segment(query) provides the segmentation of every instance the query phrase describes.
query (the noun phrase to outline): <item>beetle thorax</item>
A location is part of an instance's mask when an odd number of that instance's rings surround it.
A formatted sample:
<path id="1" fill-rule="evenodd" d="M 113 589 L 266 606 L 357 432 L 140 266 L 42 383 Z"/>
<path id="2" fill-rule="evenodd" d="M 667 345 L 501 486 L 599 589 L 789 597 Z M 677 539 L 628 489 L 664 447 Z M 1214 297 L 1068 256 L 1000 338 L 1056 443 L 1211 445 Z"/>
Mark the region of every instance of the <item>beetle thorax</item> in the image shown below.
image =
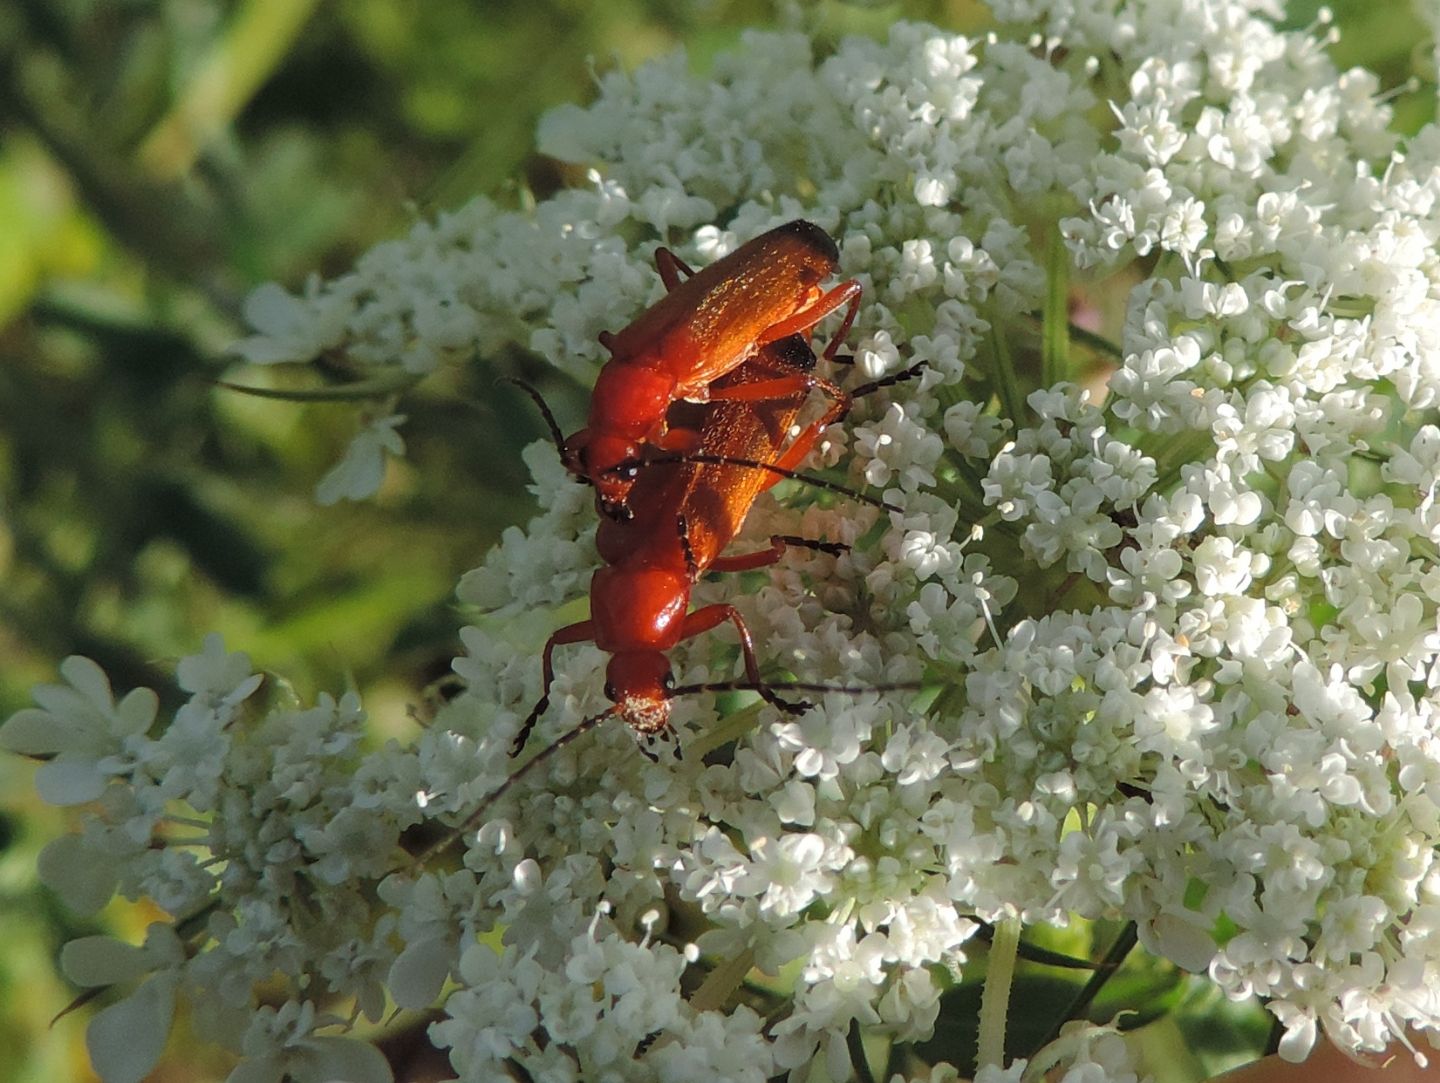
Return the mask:
<path id="1" fill-rule="evenodd" d="M 636 567 L 626 565 L 603 567 L 593 575 L 591 585 L 591 619 L 595 628 L 594 642 L 602 650 L 619 655 L 629 652 L 664 652 L 679 642 L 690 597 L 690 581 L 684 569 L 647 565 Z"/>
<path id="2" fill-rule="evenodd" d="M 643 364 L 623 364 L 612 361 L 602 368 L 592 392 L 589 426 L 592 431 L 592 441 L 601 432 L 635 441 L 647 440 L 660 427 L 667 409 L 674 398 L 676 382 L 673 376 L 661 368 Z M 591 462 L 592 471 L 599 468 L 599 464 Z"/>

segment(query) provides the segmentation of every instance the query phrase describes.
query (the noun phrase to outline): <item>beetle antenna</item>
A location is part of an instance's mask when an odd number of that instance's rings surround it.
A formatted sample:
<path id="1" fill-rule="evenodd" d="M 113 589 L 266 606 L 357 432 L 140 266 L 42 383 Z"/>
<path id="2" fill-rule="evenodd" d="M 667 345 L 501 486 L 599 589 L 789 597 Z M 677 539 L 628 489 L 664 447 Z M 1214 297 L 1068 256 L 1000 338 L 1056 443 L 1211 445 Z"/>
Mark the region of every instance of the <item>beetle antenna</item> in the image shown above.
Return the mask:
<path id="1" fill-rule="evenodd" d="M 540 765 L 552 758 L 562 749 L 619 712 L 618 704 L 589 717 L 561 735 L 512 773 L 471 812 L 462 823 L 413 858 L 411 866 L 421 866 L 447 849 L 475 827 L 487 811 L 497 804 L 514 786 Z M 754 691 L 762 693 L 778 690 L 859 695 L 867 692 L 888 691 L 918 691 L 924 687 L 921 682 L 900 682 L 859 686 L 836 685 L 816 682 L 757 682 L 746 680 L 731 680 L 678 686 L 671 690 L 671 696 L 677 696 L 716 691 Z"/>
<path id="2" fill-rule="evenodd" d="M 674 696 L 713 691 L 732 691 L 745 690 L 749 691 L 782 690 L 821 693 L 836 693 L 856 695 L 874 691 L 919 691 L 925 686 L 918 681 L 856 686 L 849 686 L 810 682 L 756 682 L 742 679 L 729 681 L 700 683 L 691 685 L 678 686 L 671 691 Z"/>
<path id="3" fill-rule="evenodd" d="M 904 509 L 899 506 L 821 477 L 780 467 L 770 463 L 748 458 L 695 453 L 626 459 L 603 472 L 609 474 L 622 474 L 634 468 L 658 465 L 694 463 L 710 465 L 730 465 L 761 470 L 786 478 L 845 495 L 859 502 L 888 511 L 903 513 Z"/>
<path id="4" fill-rule="evenodd" d="M 876 380 L 861 385 L 850 391 L 851 398 L 860 398 L 881 389 L 892 386 L 919 377 L 927 366 L 928 362 L 922 359 L 906 369 Z"/>
<path id="5" fill-rule="evenodd" d="M 585 719 L 570 730 L 562 734 L 523 765 L 508 776 L 498 787 L 485 797 L 474 811 L 460 824 L 438 841 L 425 849 L 413 859 L 412 865 L 420 866 L 449 847 L 457 840 L 473 829 L 485 813 L 503 798 L 513 786 L 539 765 L 553 757 L 556 753 L 618 712 L 618 705 Z"/>
<path id="6" fill-rule="evenodd" d="M 536 404 L 550 432 L 552 440 L 559 454 L 563 449 L 564 439 L 557 422 L 539 390 L 529 383 L 519 378 L 506 376 L 500 379 L 516 386 L 526 393 Z"/>

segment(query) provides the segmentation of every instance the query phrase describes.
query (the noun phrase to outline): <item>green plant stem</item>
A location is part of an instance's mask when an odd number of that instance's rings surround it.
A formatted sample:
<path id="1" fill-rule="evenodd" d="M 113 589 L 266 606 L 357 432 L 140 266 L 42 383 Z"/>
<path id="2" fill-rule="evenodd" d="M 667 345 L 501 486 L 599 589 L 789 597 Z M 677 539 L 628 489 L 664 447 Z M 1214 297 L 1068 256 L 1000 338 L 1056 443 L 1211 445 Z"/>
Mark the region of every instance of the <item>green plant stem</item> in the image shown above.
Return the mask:
<path id="1" fill-rule="evenodd" d="M 858 1020 L 853 1020 L 846 1036 L 846 1043 L 852 1066 L 858 1083 L 876 1083 L 875 1078 L 871 1070 L 864 1048 L 862 1031 Z"/>
<path id="2" fill-rule="evenodd" d="M 1069 339 L 1077 342 L 1096 352 L 1119 361 L 1124 360 L 1124 352 L 1120 345 L 1103 336 L 1078 325 L 1073 322 L 1067 322 L 1067 332 Z"/>
<path id="3" fill-rule="evenodd" d="M 1042 365 L 1041 386 L 1050 389 L 1070 376 L 1068 305 L 1068 255 L 1058 224 L 1051 229 L 1047 254 L 1047 286 L 1042 319 Z"/>
<path id="4" fill-rule="evenodd" d="M 720 1010 L 739 987 L 754 964 L 755 954 L 753 949 L 747 948 L 737 955 L 722 961 L 709 973 L 690 999 L 691 1006 L 698 1011 Z"/>
<path id="5" fill-rule="evenodd" d="M 335 402 L 378 399 L 407 389 L 419 383 L 424 375 L 402 370 L 383 372 L 368 379 L 316 388 L 273 388 L 240 384 L 218 379 L 211 381 L 217 386 L 227 390 L 255 397 L 294 402 Z"/>
<path id="6" fill-rule="evenodd" d="M 1003 1068 L 1005 1034 L 1010 996 L 1016 965 L 1021 926 L 1018 918 L 1010 918 L 996 924 L 990 951 L 979 1017 L 976 1073 L 990 1066 Z"/>
<path id="7" fill-rule="evenodd" d="M 1025 415 L 1025 397 L 1018 382 L 1008 341 L 1000 324 L 1000 316 L 993 307 L 987 316 L 990 323 L 990 357 L 992 370 L 991 375 L 1001 406 L 1002 414 L 1018 428 L 1023 422 Z"/>
<path id="8" fill-rule="evenodd" d="M 1083 1015 L 1105 984 L 1120 966 L 1138 941 L 1138 934 L 1135 922 L 1130 920 L 1123 928 L 1090 979 L 1080 991 L 1065 1013 L 1057 1020 L 1038 1047 L 1042 1049 L 1057 1038 L 1064 1024 Z"/>

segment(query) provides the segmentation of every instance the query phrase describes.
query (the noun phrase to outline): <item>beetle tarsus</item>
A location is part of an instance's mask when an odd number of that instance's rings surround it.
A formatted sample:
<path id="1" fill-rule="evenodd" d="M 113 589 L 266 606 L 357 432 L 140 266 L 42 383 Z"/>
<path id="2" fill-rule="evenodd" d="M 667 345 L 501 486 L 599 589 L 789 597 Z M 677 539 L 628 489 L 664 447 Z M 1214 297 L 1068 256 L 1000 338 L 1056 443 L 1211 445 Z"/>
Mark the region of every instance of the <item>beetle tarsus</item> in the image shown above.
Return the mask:
<path id="1" fill-rule="evenodd" d="M 540 717 L 548 707 L 548 693 L 541 697 L 525 720 L 511 745 L 511 758 L 518 756 L 523 749 Z"/>

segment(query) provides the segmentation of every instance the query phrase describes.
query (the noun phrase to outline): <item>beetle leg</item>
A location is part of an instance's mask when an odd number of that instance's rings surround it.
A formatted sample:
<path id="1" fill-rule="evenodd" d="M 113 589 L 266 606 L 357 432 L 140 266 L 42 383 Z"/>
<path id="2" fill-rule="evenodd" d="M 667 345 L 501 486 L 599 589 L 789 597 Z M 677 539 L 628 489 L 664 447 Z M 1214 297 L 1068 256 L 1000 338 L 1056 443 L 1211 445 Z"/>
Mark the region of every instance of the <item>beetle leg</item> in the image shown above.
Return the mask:
<path id="1" fill-rule="evenodd" d="M 692 582 L 698 578 L 699 570 L 689 536 L 688 519 L 681 513 L 676 518 L 677 529 L 685 562 L 687 573 Z"/>
<path id="2" fill-rule="evenodd" d="M 549 637 L 543 651 L 542 674 L 542 694 L 523 724 L 512 745 L 511 756 L 517 755 L 523 748 L 539 718 L 549 706 L 549 694 L 554 678 L 553 653 L 556 646 L 590 641 L 594 639 L 593 621 L 585 620 L 559 629 Z"/>
<path id="3" fill-rule="evenodd" d="M 714 628 L 728 620 L 734 624 L 738 633 L 747 680 L 753 685 L 764 700 L 784 712 L 790 714 L 799 714 L 811 708 L 812 704 L 806 701 L 790 702 L 783 699 L 767 687 L 762 680 L 754 649 L 752 636 L 739 611 L 729 604 L 717 603 L 692 612 L 685 618 L 681 638 L 689 638 Z"/>
<path id="4" fill-rule="evenodd" d="M 791 316 L 769 327 L 756 346 L 762 346 L 792 334 L 804 332 L 815 326 L 822 319 L 843 305 L 849 306 L 841 326 L 821 356 L 827 360 L 832 358 L 849 332 L 858 311 L 862 287 L 858 281 L 850 280 L 835 287 Z"/>
<path id="5" fill-rule="evenodd" d="M 741 572 L 768 566 L 779 561 L 788 547 L 804 547 L 836 556 L 851 549 L 847 544 L 820 541 L 789 535 L 772 535 L 770 548 L 752 553 L 717 557 L 711 564 L 711 570 L 719 572 Z"/>
<path id="6" fill-rule="evenodd" d="M 667 248 L 661 247 L 656 250 L 654 257 L 657 269 L 668 292 L 674 290 L 681 280 L 681 275 L 687 278 L 693 276 L 694 271 Z"/>

